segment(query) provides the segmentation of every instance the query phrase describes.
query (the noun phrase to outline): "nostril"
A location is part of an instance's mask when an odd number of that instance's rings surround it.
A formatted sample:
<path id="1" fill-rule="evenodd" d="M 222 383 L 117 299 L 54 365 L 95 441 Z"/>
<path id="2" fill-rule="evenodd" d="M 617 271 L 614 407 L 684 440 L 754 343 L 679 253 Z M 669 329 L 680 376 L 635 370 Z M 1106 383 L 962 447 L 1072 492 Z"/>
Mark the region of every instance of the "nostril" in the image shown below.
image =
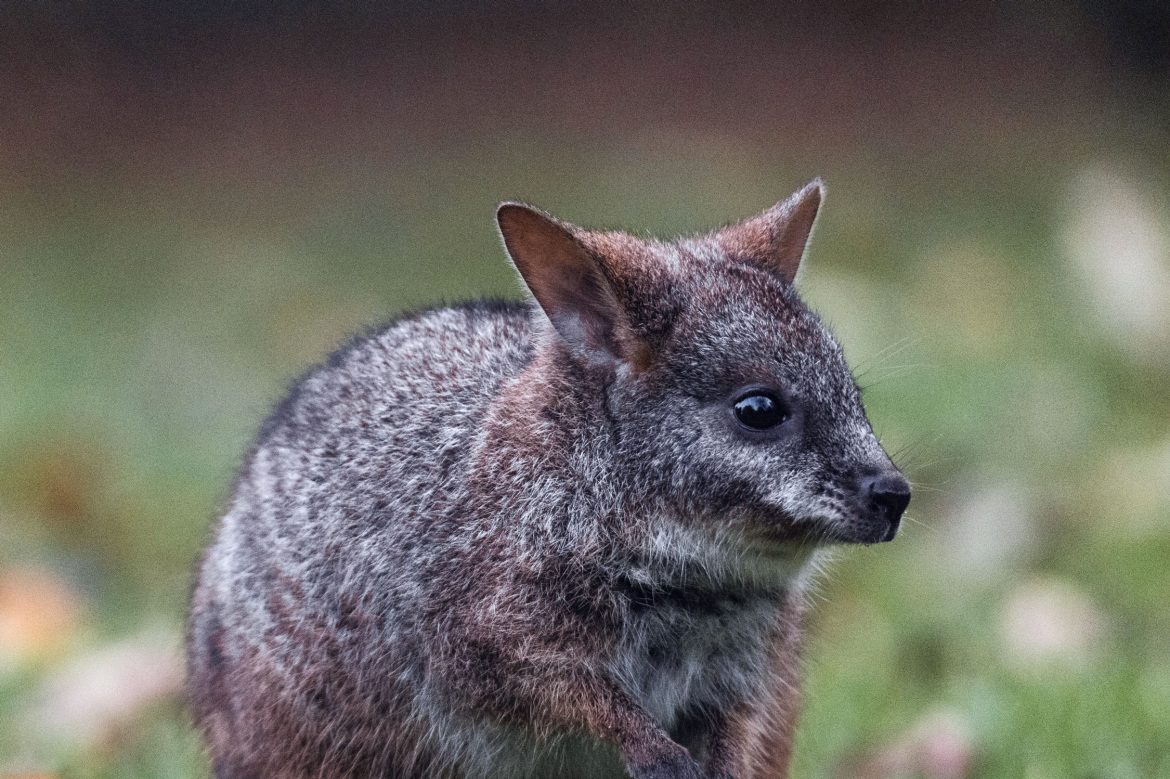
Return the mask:
<path id="1" fill-rule="evenodd" d="M 901 474 L 894 472 L 869 476 L 863 479 L 862 486 L 864 493 L 875 507 L 883 511 L 891 522 L 897 521 L 908 506 L 911 498 L 911 492 L 909 484 Z"/>

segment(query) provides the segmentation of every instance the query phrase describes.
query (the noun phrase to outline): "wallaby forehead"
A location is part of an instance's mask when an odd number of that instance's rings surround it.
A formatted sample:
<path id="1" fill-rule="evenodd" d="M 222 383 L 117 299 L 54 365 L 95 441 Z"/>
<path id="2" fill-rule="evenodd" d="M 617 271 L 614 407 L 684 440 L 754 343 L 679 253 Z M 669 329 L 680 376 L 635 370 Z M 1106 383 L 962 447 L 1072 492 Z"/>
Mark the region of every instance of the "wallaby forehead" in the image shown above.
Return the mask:
<path id="1" fill-rule="evenodd" d="M 790 390 L 821 400 L 840 400 L 855 393 L 854 381 L 837 343 L 818 318 L 801 300 L 793 287 L 756 258 L 729 252 L 727 246 L 706 236 L 687 238 L 671 242 L 642 238 L 619 232 L 590 233 L 587 240 L 590 250 L 611 258 L 608 273 L 628 313 L 644 331 L 670 334 L 659 346 L 663 360 L 694 389 L 713 394 L 732 391 L 748 383 L 780 383 Z"/>
<path id="2" fill-rule="evenodd" d="M 820 319 L 803 304 L 794 289 L 762 270 L 730 262 L 697 276 L 688 286 L 687 301 L 676 318 L 667 357 L 673 367 L 714 392 L 731 391 L 744 384 L 780 382 L 794 391 L 813 396 L 851 394 L 855 385 L 839 347 Z"/>
<path id="3" fill-rule="evenodd" d="M 620 231 L 585 231 L 577 234 L 579 242 L 596 256 L 603 259 L 601 265 L 611 282 L 620 286 L 628 286 L 630 294 L 651 294 L 671 285 L 681 270 L 682 257 L 676 244 L 651 238 L 639 237 Z"/>

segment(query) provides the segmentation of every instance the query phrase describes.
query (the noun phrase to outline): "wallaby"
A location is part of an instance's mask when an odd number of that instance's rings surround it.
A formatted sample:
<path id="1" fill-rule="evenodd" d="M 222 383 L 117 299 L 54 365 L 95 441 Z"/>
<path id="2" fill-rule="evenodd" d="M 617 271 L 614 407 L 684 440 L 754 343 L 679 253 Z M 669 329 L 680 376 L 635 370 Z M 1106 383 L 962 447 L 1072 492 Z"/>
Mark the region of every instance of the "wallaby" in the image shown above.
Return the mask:
<path id="1" fill-rule="evenodd" d="M 911 490 L 873 434 L 840 347 L 792 287 L 824 194 L 818 179 L 759 216 L 701 236 L 665 242 L 577 227 L 522 203 L 503 203 L 496 214 L 503 243 L 535 303 L 481 302 L 413 314 L 354 340 L 301 379 L 260 430 L 198 571 L 189 624 L 189 695 L 219 779 L 274 777 L 599 778 L 784 777 L 797 710 L 803 593 L 819 550 L 827 545 L 889 541 L 896 533 Z"/>

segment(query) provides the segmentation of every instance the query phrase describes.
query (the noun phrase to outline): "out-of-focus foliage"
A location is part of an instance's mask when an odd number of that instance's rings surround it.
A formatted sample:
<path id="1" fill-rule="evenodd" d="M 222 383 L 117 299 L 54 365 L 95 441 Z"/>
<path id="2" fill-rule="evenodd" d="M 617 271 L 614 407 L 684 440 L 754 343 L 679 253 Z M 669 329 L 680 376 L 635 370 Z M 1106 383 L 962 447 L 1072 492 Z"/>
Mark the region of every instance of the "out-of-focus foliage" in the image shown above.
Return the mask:
<path id="1" fill-rule="evenodd" d="M 490 222 L 495 200 L 524 197 L 578 222 L 666 234 L 707 228 L 763 208 L 819 174 L 831 190 L 800 285 L 844 341 L 877 429 L 917 485 L 910 520 L 896 544 L 842 551 L 821 585 L 808 650 L 807 708 L 798 737 L 796 777 L 1149 777 L 1170 775 L 1170 183 L 1170 85 L 1156 60 L 1134 70 L 1110 52 L 1117 19 L 1096 8 L 1059 7 L 1005 17 L 956 5 L 932 18 L 839 5 L 810 20 L 746 6 L 737 11 L 699 5 L 670 19 L 646 4 L 621 19 L 611 10 L 556 11 L 519 4 L 491 13 L 468 7 L 312 23 L 317 5 L 300 3 L 289 20 L 185 15 L 177 26 L 128 14 L 4 16 L 18 32 L 0 91 L 8 109 L 0 123 L 0 771 L 87 777 L 202 777 L 207 770 L 178 698 L 182 617 L 190 567 L 251 435 L 286 383 L 350 331 L 411 306 L 488 294 L 520 294 Z"/>

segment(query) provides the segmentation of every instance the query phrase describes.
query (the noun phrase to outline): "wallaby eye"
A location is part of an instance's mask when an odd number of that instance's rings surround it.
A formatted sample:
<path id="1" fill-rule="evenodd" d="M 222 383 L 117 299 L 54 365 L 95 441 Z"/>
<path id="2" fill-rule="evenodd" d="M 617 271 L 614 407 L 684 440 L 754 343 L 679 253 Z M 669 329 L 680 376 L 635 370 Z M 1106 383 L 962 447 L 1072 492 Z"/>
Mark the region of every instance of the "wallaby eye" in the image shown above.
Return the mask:
<path id="1" fill-rule="evenodd" d="M 789 415 L 783 403 L 774 394 L 764 391 L 754 391 L 738 399 L 734 405 L 734 410 L 736 417 L 740 423 L 749 428 L 757 430 L 766 430 L 777 426 L 785 421 Z"/>

